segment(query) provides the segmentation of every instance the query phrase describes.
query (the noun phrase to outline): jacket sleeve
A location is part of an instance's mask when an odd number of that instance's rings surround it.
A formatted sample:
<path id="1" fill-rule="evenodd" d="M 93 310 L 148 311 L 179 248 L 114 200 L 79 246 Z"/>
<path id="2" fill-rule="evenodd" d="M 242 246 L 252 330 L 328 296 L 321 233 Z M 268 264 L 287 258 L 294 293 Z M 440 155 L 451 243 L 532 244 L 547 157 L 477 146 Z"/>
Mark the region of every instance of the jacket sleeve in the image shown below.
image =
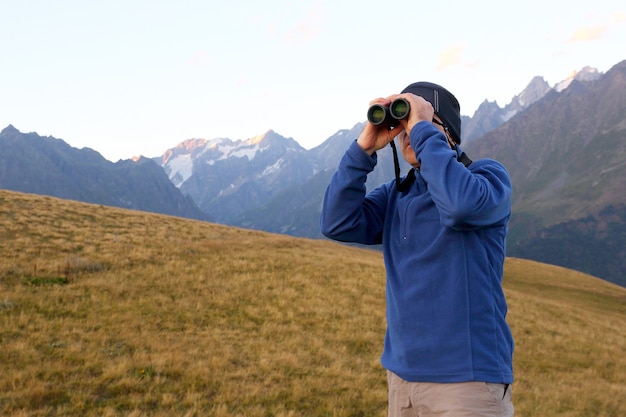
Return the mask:
<path id="1" fill-rule="evenodd" d="M 496 225 L 507 221 L 510 215 L 510 202 L 512 187 L 509 175 L 504 166 L 494 160 L 484 159 L 474 162 L 467 168 L 456 160 L 456 151 L 450 148 L 444 135 L 430 123 L 420 122 L 410 131 L 411 144 L 421 165 L 420 172 L 428 186 L 429 191 L 439 212 L 442 225 L 458 230 L 468 230 Z"/>
<path id="2" fill-rule="evenodd" d="M 369 245 L 381 243 L 385 209 L 387 204 L 386 187 L 382 186 L 366 195 L 366 189 L 365 185 L 367 174 L 373 170 L 376 164 L 376 154 L 371 157 L 360 148 L 354 140 L 341 160 L 339 166 L 325 192 L 320 219 L 320 227 L 323 234 L 327 237 L 339 241 L 360 243 Z"/>

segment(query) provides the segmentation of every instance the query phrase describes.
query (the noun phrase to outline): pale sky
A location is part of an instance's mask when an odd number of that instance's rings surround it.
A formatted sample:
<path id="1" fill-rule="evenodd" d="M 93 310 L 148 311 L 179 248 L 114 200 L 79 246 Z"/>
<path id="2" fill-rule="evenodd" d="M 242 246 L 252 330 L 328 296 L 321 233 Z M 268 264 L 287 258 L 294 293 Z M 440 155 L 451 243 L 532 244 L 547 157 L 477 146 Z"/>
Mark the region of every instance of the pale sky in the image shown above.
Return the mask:
<path id="1" fill-rule="evenodd" d="M 581 2 L 541 0 L 509 1 L 329 0 L 105 0 L 0 0 L 0 130 L 11 124 L 23 132 L 56 137 L 77 148 L 90 147 L 112 161 L 140 155 L 155 157 L 186 139 L 226 137 L 235 140 L 248 139 L 272 129 L 310 149 L 337 132 L 365 120 L 369 100 L 396 93 L 415 80 L 437 82 L 455 93 L 461 104 L 461 113 L 470 116 L 485 99 L 504 106 L 536 76 L 542 76 L 552 86 L 588 65 L 603 73 L 626 58 L 626 4 L 621 0 L 600 0 Z"/>

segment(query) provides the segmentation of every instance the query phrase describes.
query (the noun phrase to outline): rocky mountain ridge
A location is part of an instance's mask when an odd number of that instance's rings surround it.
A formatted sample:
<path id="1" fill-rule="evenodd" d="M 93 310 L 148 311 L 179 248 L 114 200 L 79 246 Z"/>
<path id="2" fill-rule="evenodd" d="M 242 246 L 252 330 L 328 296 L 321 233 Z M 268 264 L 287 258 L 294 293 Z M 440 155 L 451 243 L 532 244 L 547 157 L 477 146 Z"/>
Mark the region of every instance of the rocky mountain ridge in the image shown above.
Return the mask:
<path id="1" fill-rule="evenodd" d="M 210 220 L 210 216 L 200 211 L 190 197 L 185 196 L 173 185 L 160 167 L 150 159 L 123 160 L 113 163 L 105 159 L 97 152 L 89 148 L 77 149 L 70 146 L 62 140 L 51 137 L 42 137 L 34 133 L 21 133 L 14 126 L 10 125 L 0 132 L 0 188 L 27 193 L 51 196 L 85 202 L 204 220 Z"/>
<path id="2" fill-rule="evenodd" d="M 551 87 L 542 76 L 535 76 L 521 93 L 513 97 L 509 103 L 502 108 L 495 101 L 491 102 L 486 100 L 479 106 L 472 117 L 463 116 L 463 121 L 462 140 L 466 144 L 477 138 L 482 136 L 506 122 L 519 113 L 523 111 L 531 105 L 542 98 L 551 91 L 560 92 L 564 90 L 575 80 L 588 82 L 596 80 L 603 75 L 595 68 L 587 66 L 579 71 L 573 73 L 564 80 Z"/>

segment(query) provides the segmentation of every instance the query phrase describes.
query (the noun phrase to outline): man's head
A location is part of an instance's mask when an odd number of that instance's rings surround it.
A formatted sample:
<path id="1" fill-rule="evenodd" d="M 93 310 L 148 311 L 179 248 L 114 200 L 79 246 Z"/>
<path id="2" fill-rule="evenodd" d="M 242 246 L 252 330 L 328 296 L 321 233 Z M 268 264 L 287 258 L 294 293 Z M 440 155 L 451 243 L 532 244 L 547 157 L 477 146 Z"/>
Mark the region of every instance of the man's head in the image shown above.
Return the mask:
<path id="1" fill-rule="evenodd" d="M 454 95 L 444 88 L 436 84 L 428 82 L 416 82 L 406 87 L 401 93 L 411 93 L 415 95 L 420 96 L 432 104 L 436 114 L 444 124 L 448 128 L 453 140 L 459 145 L 461 141 L 461 122 L 460 105 Z"/>

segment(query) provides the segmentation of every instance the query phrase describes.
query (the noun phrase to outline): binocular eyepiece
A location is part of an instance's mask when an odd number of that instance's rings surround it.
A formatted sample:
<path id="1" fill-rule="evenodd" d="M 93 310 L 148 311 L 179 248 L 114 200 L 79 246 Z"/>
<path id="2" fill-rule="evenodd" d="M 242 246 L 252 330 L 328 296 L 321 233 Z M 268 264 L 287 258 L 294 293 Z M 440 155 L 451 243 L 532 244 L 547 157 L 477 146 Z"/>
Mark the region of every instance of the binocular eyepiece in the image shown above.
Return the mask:
<path id="1" fill-rule="evenodd" d="M 367 116 L 369 122 L 376 126 L 382 125 L 392 129 L 398 125 L 400 120 L 407 118 L 410 112 L 410 106 L 408 101 L 402 98 L 398 98 L 392 102 L 389 106 L 385 106 L 378 104 L 374 104 L 368 109 Z"/>

